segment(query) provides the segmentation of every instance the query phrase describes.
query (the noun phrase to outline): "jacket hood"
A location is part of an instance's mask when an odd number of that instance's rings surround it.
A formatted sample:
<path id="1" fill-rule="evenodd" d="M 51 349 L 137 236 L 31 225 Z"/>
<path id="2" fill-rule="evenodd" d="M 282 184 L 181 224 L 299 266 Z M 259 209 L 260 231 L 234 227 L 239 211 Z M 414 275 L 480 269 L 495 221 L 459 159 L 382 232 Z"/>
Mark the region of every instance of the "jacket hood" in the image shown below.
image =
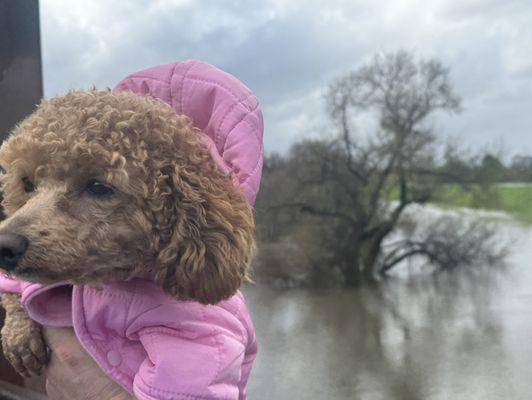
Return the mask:
<path id="1" fill-rule="evenodd" d="M 263 158 L 263 119 L 257 99 L 251 90 L 234 77 L 204 62 L 194 60 L 178 61 L 153 67 L 134 73 L 126 77 L 115 86 L 114 91 L 131 91 L 140 95 L 149 95 L 159 99 L 170 105 L 178 114 L 187 116 L 195 127 L 201 131 L 200 135 L 218 166 L 224 171 L 233 173 L 233 182 L 242 189 L 252 206 L 259 189 Z"/>

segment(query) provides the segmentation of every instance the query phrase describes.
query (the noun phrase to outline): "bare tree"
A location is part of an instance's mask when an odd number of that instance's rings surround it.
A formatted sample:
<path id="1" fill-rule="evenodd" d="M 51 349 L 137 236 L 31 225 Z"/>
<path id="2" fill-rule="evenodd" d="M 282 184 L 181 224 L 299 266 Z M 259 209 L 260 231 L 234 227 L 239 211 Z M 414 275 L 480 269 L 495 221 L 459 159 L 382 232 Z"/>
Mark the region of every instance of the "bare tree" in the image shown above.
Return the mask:
<path id="1" fill-rule="evenodd" d="M 376 56 L 370 63 L 331 84 L 326 95 L 328 114 L 336 132 L 335 139 L 307 141 L 295 145 L 282 167 L 292 172 L 275 194 L 277 201 L 268 200 L 269 210 L 296 209 L 303 217 L 298 224 L 320 230 L 322 247 L 330 257 L 325 263 L 338 267 L 349 285 L 385 274 L 402 261 L 410 257 L 423 257 L 445 268 L 473 261 L 491 235 L 487 229 L 484 235 L 474 235 L 476 246 L 470 246 L 471 252 L 455 252 L 457 245 L 462 242 L 452 235 L 451 225 L 437 224 L 419 241 L 398 241 L 394 247 L 384 246 L 391 233 L 397 230 L 402 214 L 410 204 L 429 202 L 440 179 L 441 168 L 436 168 L 435 151 L 436 135 L 430 125 L 430 117 L 439 112 L 459 112 L 460 100 L 449 84 L 449 71 L 438 60 L 416 61 L 410 53 L 400 52 L 392 54 Z M 355 134 L 354 116 L 363 112 L 377 119 L 377 128 L 368 139 Z M 472 230 L 480 229 L 480 225 L 471 225 Z M 439 241 L 437 232 L 445 233 Z M 470 234 L 471 230 L 465 230 L 463 235 Z M 273 161 L 280 163 L 278 156 Z M 455 261 L 451 256 L 461 258 Z"/>

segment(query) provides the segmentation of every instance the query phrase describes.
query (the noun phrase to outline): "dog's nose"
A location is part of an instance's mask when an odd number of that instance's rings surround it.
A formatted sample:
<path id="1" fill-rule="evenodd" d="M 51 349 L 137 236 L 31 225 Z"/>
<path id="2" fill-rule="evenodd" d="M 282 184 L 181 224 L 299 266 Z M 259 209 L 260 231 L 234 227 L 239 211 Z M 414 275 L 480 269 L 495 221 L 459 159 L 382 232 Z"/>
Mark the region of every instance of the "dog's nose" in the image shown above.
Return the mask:
<path id="1" fill-rule="evenodd" d="M 1 232 L 0 235 L 0 267 L 8 271 L 12 271 L 21 257 L 23 256 L 27 249 L 29 244 L 29 240 L 25 236 L 17 234 L 5 232 Z"/>

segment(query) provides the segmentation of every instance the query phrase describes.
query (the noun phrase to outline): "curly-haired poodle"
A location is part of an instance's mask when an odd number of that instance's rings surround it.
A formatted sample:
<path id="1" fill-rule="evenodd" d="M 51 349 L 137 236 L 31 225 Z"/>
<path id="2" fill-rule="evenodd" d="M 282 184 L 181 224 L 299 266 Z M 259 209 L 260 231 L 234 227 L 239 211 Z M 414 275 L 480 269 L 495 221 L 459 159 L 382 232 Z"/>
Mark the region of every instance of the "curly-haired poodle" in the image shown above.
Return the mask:
<path id="1" fill-rule="evenodd" d="M 191 119 L 176 112 L 176 107 L 149 96 L 145 84 L 141 93 L 91 90 L 75 91 L 42 102 L 34 113 L 16 127 L 0 149 L 1 180 L 6 218 L 0 225 L 0 265 L 10 277 L 3 277 L 1 300 L 8 314 L 2 332 L 4 354 L 21 374 L 39 373 L 48 356 L 40 334 L 40 325 L 73 326 L 80 341 L 106 373 L 140 398 L 245 398 L 245 385 L 255 350 L 253 329 L 238 288 L 248 277 L 248 268 L 254 246 L 252 209 L 245 192 L 236 184 L 238 176 L 219 167 L 212 150 L 217 140 L 206 146 L 203 133 L 191 124 Z M 203 63 L 195 62 L 184 72 L 195 85 L 194 72 L 213 82 Z M 207 97 L 199 113 L 212 113 L 217 100 Z M 245 115 L 257 110 L 234 98 L 234 108 L 245 106 Z M 235 90 L 224 81 L 231 97 Z M 187 101 L 184 91 L 180 101 Z"/>

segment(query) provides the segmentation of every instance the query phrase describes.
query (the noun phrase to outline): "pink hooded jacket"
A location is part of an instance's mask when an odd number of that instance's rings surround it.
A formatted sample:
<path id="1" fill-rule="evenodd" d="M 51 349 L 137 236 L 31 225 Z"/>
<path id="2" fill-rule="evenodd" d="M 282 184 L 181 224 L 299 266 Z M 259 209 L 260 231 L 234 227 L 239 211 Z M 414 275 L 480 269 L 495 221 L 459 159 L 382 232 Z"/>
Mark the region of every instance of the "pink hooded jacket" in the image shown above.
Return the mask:
<path id="1" fill-rule="evenodd" d="M 215 305 L 205 305 L 192 301 L 179 301 L 168 296 L 149 279 L 134 279 L 124 282 L 115 282 L 99 286 L 58 284 L 44 286 L 12 279 L 0 273 L 0 290 L 21 293 L 23 306 L 31 318 L 45 326 L 73 328 L 81 344 L 107 374 L 139 399 L 197 400 L 218 399 L 246 399 L 246 385 L 257 350 L 255 334 L 242 294 L 238 292 L 232 297 Z M 257 99 L 249 89 L 232 76 L 205 63 L 197 61 L 185 61 L 158 66 L 129 75 L 115 87 L 116 91 L 128 90 L 140 94 L 156 97 L 171 105 L 177 113 L 187 115 L 201 131 L 202 138 L 217 163 L 223 170 L 234 173 L 234 182 L 243 190 L 252 206 L 258 190 L 262 166 L 262 138 L 263 122 Z"/>

